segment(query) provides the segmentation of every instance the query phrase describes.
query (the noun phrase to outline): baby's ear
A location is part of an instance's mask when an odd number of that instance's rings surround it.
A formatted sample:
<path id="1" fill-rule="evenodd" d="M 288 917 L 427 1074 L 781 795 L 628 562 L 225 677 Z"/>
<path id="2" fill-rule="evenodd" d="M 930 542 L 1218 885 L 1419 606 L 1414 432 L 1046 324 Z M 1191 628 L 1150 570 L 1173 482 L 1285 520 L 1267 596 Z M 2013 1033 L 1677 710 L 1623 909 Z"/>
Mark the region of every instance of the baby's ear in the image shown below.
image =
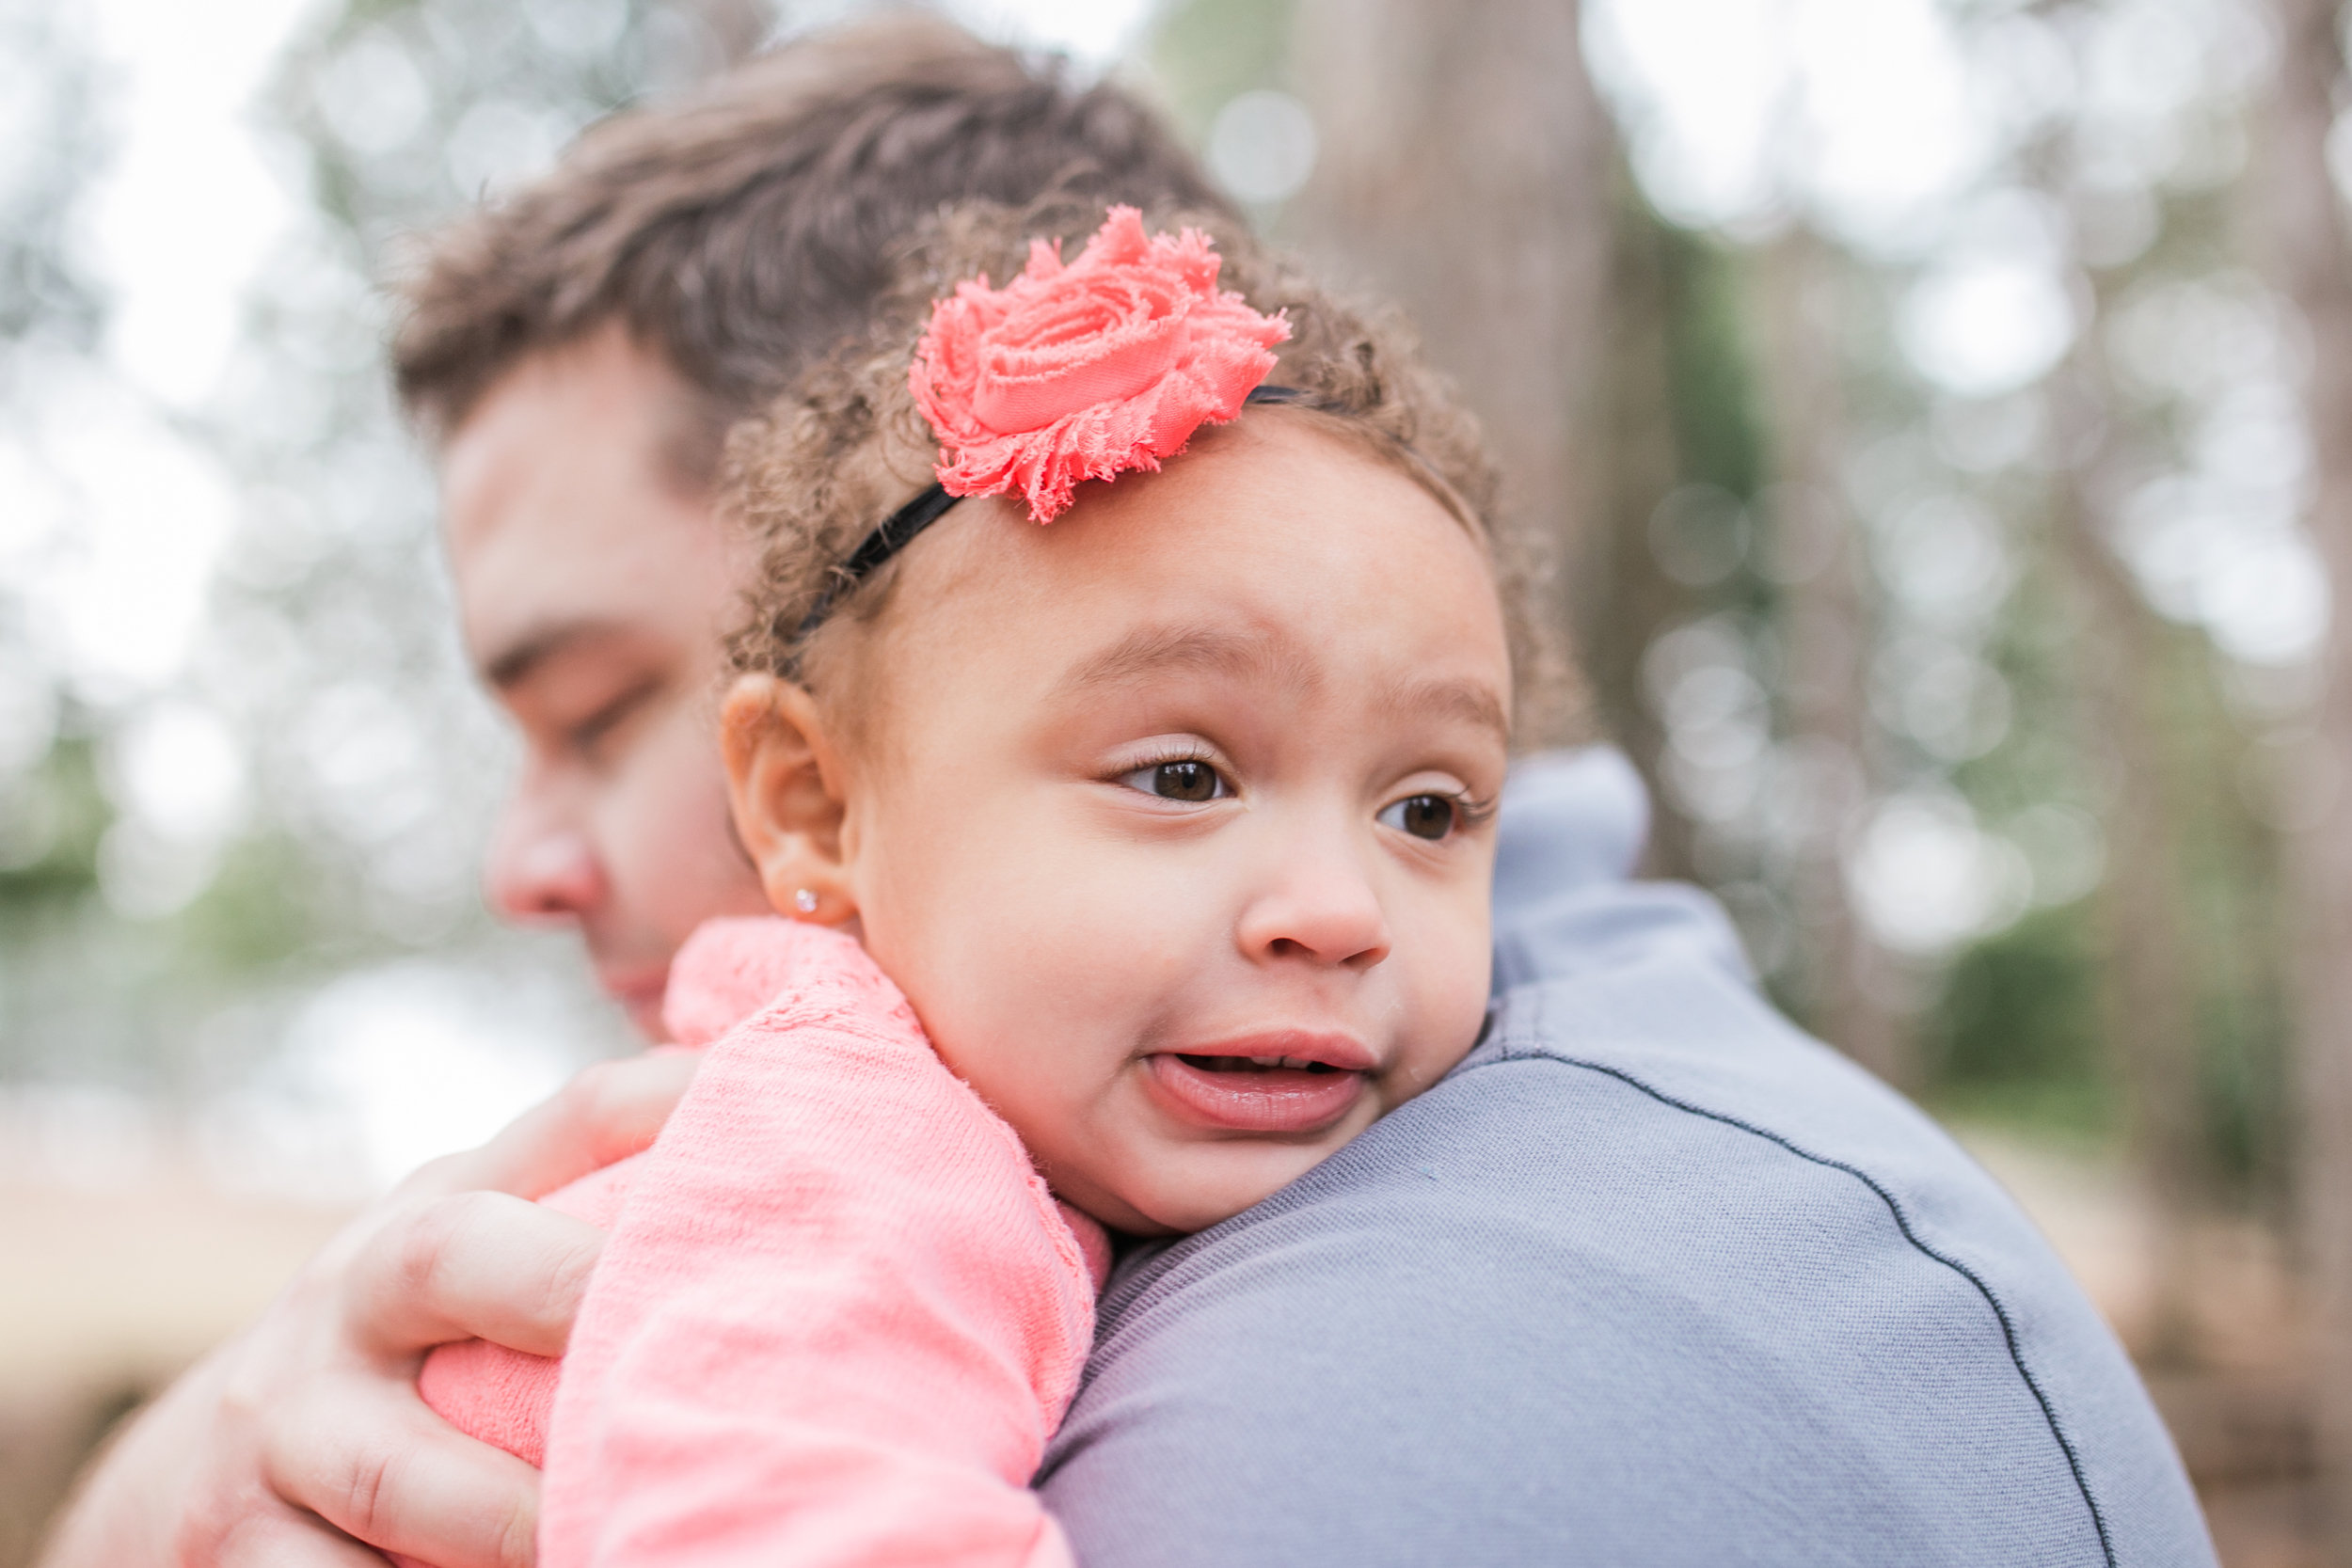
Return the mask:
<path id="1" fill-rule="evenodd" d="M 722 711 L 722 739 L 734 824 L 773 909 L 790 918 L 838 926 L 856 915 L 841 857 L 844 805 L 841 766 L 815 699 L 804 689 L 769 673 L 740 675 L 725 697 Z"/>

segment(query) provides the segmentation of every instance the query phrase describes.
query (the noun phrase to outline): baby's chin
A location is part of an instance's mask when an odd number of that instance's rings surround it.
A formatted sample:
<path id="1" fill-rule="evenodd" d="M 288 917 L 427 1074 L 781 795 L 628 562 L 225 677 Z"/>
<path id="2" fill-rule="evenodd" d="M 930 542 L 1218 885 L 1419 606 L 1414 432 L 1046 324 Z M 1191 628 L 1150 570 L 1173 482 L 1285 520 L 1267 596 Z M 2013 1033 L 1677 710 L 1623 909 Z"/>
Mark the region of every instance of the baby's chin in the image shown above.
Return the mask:
<path id="1" fill-rule="evenodd" d="M 1360 1127 L 1308 1144 L 1245 1139 L 1215 1144 L 1190 1144 L 1143 1152 L 1114 1169 L 1056 1172 L 1057 1194 L 1119 1233 L 1152 1237 L 1185 1235 L 1207 1229 L 1254 1207 L 1290 1185 L 1350 1141 Z"/>

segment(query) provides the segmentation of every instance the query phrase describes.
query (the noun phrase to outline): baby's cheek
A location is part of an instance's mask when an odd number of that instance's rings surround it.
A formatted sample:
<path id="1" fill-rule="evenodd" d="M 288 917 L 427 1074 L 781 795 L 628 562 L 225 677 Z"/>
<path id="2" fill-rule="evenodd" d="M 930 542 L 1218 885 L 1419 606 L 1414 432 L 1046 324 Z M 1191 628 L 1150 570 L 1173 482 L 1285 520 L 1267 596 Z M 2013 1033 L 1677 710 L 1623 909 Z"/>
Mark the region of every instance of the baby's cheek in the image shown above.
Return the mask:
<path id="1" fill-rule="evenodd" d="M 1489 922 L 1483 919 L 1455 926 L 1431 945 L 1430 961 L 1414 976 L 1416 1022 L 1405 1053 L 1411 1071 L 1402 1076 L 1409 1080 L 1391 1104 L 1425 1089 L 1455 1066 L 1470 1052 L 1483 1029 L 1490 1000 L 1492 963 Z"/>
<path id="2" fill-rule="evenodd" d="M 960 937 L 932 944 L 904 964 L 908 990 L 943 1060 L 1041 1153 L 1054 1132 L 1065 1129 L 1087 1098 L 1089 1086 L 1107 1077 L 1125 1052 L 1100 957 L 1075 954 L 1047 933 L 985 929 L 992 923 L 982 915 Z"/>

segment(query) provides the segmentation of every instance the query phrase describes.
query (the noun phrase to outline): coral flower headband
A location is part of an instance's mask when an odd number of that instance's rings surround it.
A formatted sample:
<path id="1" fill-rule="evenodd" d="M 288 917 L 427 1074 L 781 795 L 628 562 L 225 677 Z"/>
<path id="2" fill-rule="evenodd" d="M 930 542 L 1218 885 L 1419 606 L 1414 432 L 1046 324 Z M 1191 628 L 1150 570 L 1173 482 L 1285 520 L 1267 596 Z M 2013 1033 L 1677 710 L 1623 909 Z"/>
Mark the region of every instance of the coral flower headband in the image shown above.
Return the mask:
<path id="1" fill-rule="evenodd" d="M 916 404 L 943 444 L 936 483 L 880 525 L 843 563 L 798 629 L 803 639 L 820 624 L 835 602 L 965 496 L 1020 493 L 1040 525 L 1067 510 L 1079 482 L 1160 467 L 1200 426 L 1232 420 L 1248 402 L 1294 402 L 1300 393 L 1262 384 L 1276 363 L 1271 348 L 1291 335 L 1286 320 L 1254 311 L 1238 293 L 1216 291 L 1220 261 L 1205 234 L 1146 235 L 1138 210 L 1115 206 L 1074 262 L 1063 264 L 1057 246 L 1037 240 L 1025 273 L 1000 291 L 982 278 L 960 283 L 952 296 L 937 301 L 908 373 Z"/>

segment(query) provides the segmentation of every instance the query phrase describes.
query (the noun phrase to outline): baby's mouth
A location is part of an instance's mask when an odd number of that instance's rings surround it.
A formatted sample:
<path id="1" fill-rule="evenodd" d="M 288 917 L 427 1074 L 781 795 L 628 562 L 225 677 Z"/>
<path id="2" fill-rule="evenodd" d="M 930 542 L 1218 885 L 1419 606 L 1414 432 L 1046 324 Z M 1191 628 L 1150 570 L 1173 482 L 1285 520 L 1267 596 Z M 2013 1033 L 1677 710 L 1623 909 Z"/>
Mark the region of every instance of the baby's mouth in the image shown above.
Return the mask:
<path id="1" fill-rule="evenodd" d="M 1146 1079 L 1152 1098 L 1177 1119 L 1219 1132 L 1298 1136 L 1319 1134 L 1349 1116 L 1370 1085 L 1375 1057 L 1356 1042 L 1294 1035 L 1264 1039 L 1263 1044 L 1290 1047 L 1276 1052 L 1167 1052 L 1146 1057 Z"/>
<path id="2" fill-rule="evenodd" d="M 1180 1061 L 1201 1071 L 1224 1073 L 1268 1073 L 1278 1071 L 1301 1071 L 1317 1074 L 1333 1074 L 1344 1070 L 1327 1063 L 1302 1058 L 1280 1056 L 1266 1057 L 1176 1053 Z"/>

